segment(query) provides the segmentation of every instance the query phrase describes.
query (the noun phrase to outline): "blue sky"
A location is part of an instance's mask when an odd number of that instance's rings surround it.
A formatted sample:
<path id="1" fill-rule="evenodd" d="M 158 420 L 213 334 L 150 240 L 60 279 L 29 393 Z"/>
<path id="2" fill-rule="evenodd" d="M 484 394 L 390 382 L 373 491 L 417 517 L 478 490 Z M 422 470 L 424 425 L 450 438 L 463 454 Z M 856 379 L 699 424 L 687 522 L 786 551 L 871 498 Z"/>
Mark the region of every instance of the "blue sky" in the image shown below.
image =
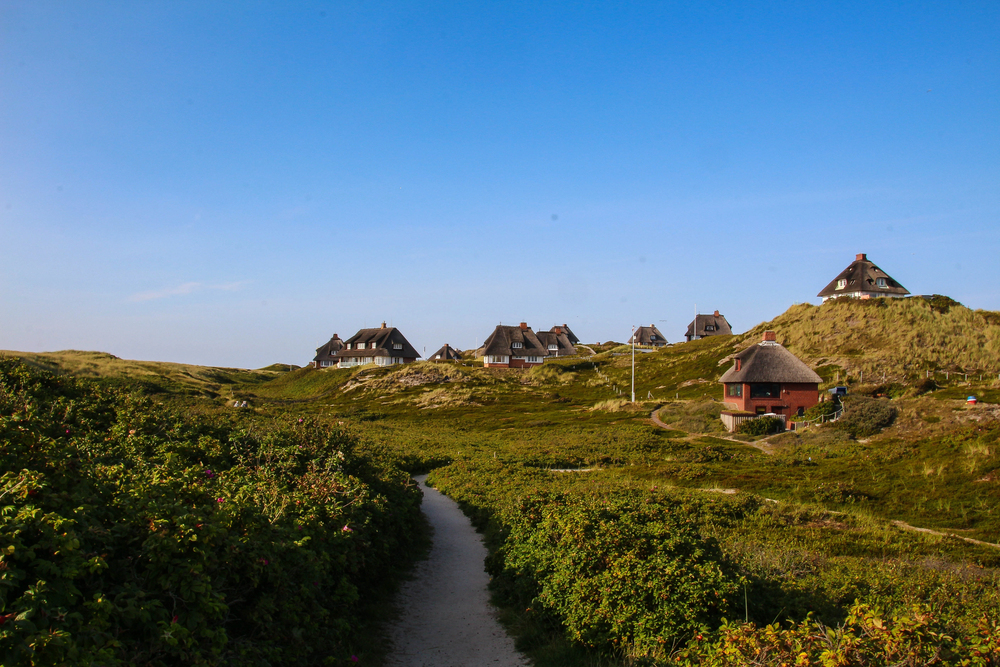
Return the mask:
<path id="1" fill-rule="evenodd" d="M 625 340 L 632 324 L 656 323 L 671 342 L 679 339 L 695 311 L 721 310 L 739 332 L 814 296 L 861 251 L 914 293 L 944 293 L 974 308 L 1000 310 L 1000 10 L 999 3 L 759 3 L 25 2 L 0 3 L 0 350 L 93 349 L 131 358 L 248 367 L 308 361 L 322 342 L 388 320 L 419 349 L 480 344 L 496 323 L 529 322 L 537 331 L 565 321 L 584 341 Z"/>

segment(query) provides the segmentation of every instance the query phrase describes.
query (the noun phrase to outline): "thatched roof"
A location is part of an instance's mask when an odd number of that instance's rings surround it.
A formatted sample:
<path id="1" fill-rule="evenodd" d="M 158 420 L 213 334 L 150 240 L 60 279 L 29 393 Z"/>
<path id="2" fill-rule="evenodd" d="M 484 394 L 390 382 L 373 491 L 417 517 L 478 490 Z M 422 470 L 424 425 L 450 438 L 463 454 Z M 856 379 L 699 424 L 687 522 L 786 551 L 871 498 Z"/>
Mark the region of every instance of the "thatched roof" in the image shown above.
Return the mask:
<path id="1" fill-rule="evenodd" d="M 536 336 L 541 344 L 545 347 L 549 356 L 565 356 L 574 355 L 577 353 L 573 344 L 567 334 L 563 333 L 557 333 L 552 330 L 547 332 L 537 332 Z M 550 348 L 554 345 L 555 349 Z"/>
<path id="2" fill-rule="evenodd" d="M 383 356 L 411 358 L 419 358 L 419 354 L 415 349 L 395 327 L 386 327 L 384 321 L 380 328 L 361 329 L 353 336 L 344 342 L 344 348 L 337 353 L 337 358 L 370 357 Z M 393 349 L 394 344 L 401 344 L 401 349 Z M 358 349 L 359 344 L 364 344 L 364 349 Z"/>
<path id="3" fill-rule="evenodd" d="M 637 328 L 634 335 L 628 340 L 628 344 L 632 344 L 634 338 L 634 343 L 638 345 L 663 345 L 667 344 L 667 339 L 658 329 L 654 324 L 649 326 L 641 326 Z"/>
<path id="4" fill-rule="evenodd" d="M 577 345 L 580 341 L 566 324 L 552 326 L 550 332 L 554 333 L 560 333 L 565 334 L 572 345 Z"/>
<path id="5" fill-rule="evenodd" d="M 720 315 L 719 311 L 715 311 L 714 314 L 698 314 L 694 320 L 688 326 L 685 336 L 690 341 L 695 336 L 701 337 L 715 335 L 732 335 L 732 330 L 730 325 L 724 316 Z M 714 330 L 706 330 L 706 326 L 712 326 Z"/>
<path id="6" fill-rule="evenodd" d="M 904 296 L 910 294 L 908 290 L 870 261 L 864 253 L 859 253 L 854 261 L 816 296 L 823 297 L 833 297 L 856 292 L 872 292 L 885 295 Z M 883 281 L 885 286 L 879 285 L 879 278 Z M 844 284 L 842 288 L 838 289 L 838 284 Z"/>
<path id="7" fill-rule="evenodd" d="M 494 331 L 486 340 L 482 348 L 477 352 L 477 356 L 514 356 L 518 357 L 535 356 L 547 356 L 547 350 L 530 327 L 523 323 L 519 326 L 498 325 Z M 512 347 L 514 343 L 520 343 L 522 347 L 516 348 Z"/>
<path id="8" fill-rule="evenodd" d="M 332 360 L 343 347 L 344 343 L 335 332 L 329 341 L 316 350 L 316 355 L 313 360 L 319 362 Z"/>
<path id="9" fill-rule="evenodd" d="M 802 361 L 775 340 L 774 332 L 765 332 L 763 341 L 734 355 L 734 365 L 720 379 L 721 383 L 821 383 L 822 379 Z"/>
<path id="10" fill-rule="evenodd" d="M 453 348 L 448 344 L 445 345 L 427 358 L 433 361 L 458 360 L 462 359 L 459 351 Z"/>

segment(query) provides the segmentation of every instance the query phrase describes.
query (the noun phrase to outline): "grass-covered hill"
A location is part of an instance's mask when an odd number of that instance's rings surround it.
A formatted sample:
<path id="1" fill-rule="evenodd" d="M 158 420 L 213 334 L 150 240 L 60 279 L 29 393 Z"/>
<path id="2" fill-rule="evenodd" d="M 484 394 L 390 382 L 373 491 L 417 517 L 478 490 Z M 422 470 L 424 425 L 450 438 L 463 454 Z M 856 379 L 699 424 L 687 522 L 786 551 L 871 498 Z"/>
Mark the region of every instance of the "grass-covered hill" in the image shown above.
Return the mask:
<path id="1" fill-rule="evenodd" d="M 263 369 L 256 370 L 212 367 L 166 362 L 128 360 L 103 352 L 69 350 L 43 353 L 34 353 L 0 350 L 0 357 L 18 358 L 27 365 L 40 370 L 86 378 L 125 380 L 145 386 L 149 389 L 160 388 L 166 391 L 194 394 L 210 397 L 222 396 L 227 397 L 235 385 L 253 385 L 272 380 L 297 367 L 281 364 L 273 364 Z"/>

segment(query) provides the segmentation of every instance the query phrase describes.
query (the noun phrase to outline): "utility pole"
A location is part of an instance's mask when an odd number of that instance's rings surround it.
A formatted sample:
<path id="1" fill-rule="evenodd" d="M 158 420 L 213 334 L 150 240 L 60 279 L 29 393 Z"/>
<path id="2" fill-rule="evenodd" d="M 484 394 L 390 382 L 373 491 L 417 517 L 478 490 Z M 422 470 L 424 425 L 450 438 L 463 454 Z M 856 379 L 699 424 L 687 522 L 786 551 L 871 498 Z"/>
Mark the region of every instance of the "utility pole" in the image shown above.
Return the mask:
<path id="1" fill-rule="evenodd" d="M 631 352 L 632 354 L 632 368 L 631 391 L 631 401 L 634 405 L 635 401 L 635 327 L 633 324 L 632 329 L 632 338 L 631 336 L 632 348 Z"/>

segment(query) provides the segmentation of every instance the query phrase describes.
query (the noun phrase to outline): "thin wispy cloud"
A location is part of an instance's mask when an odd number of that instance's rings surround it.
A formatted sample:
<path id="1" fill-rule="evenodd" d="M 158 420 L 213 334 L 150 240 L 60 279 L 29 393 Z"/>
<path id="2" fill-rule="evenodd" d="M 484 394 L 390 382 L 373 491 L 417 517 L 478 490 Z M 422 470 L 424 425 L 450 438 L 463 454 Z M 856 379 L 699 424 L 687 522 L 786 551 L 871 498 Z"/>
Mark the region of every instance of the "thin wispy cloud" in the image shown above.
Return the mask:
<path id="1" fill-rule="evenodd" d="M 234 291 L 239 289 L 248 282 L 246 281 L 231 282 L 233 283 L 215 284 L 210 285 L 197 282 L 189 282 L 173 287 L 166 288 L 159 290 L 137 293 L 130 296 L 128 300 L 131 302 L 142 302 L 192 294 L 205 291 Z"/>

